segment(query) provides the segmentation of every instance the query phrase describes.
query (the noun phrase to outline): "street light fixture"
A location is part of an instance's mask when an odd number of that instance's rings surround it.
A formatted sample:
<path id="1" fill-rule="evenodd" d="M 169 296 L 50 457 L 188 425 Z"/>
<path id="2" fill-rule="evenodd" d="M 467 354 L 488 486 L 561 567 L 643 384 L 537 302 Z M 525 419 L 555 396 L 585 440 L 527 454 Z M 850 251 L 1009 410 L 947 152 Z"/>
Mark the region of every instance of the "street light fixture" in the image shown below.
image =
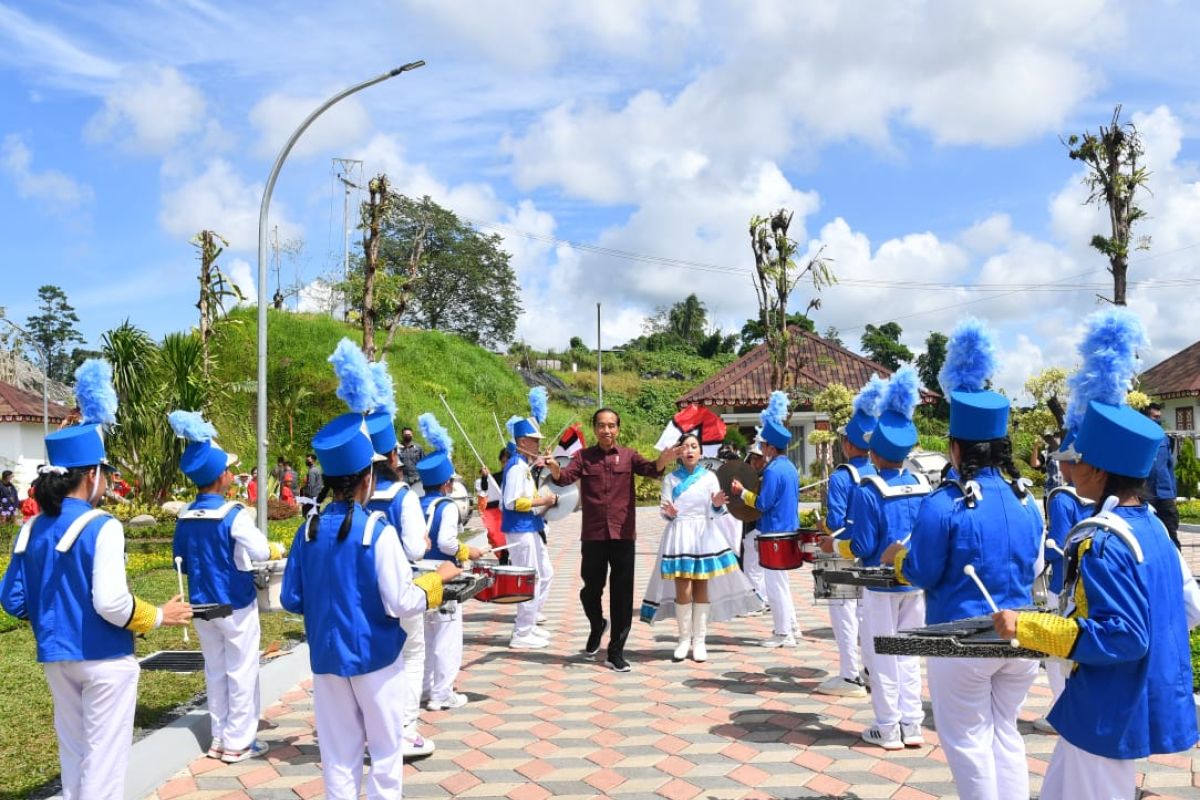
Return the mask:
<path id="1" fill-rule="evenodd" d="M 43 457 L 48 462 L 48 452 L 46 447 L 45 440 L 48 435 L 48 375 L 49 363 L 48 354 L 44 347 L 40 347 L 34 337 L 25 329 L 5 317 L 0 320 L 8 324 L 36 348 L 42 361 L 42 368 L 43 378 L 42 383 L 43 415 Z"/>
<path id="2" fill-rule="evenodd" d="M 359 91 L 425 65 L 423 59 L 404 65 L 344 90 L 329 99 L 311 113 L 290 136 L 277 157 L 267 179 L 260 208 L 258 235 L 257 393 L 257 460 L 260 484 L 264 487 L 267 473 L 267 313 L 268 281 L 267 258 L 267 221 L 270 202 L 277 177 L 286 159 L 297 140 L 318 117 L 337 102 Z M 267 492 L 260 488 L 256 506 L 258 527 L 265 533 L 267 529 Z"/>

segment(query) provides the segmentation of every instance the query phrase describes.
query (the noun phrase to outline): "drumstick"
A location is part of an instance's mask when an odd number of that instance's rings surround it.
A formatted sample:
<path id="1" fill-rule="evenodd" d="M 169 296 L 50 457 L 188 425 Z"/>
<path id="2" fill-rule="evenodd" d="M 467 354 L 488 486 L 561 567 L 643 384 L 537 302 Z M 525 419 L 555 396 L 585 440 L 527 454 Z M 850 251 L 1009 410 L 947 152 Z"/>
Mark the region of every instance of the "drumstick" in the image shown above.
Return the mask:
<path id="1" fill-rule="evenodd" d="M 963 567 L 963 573 L 972 579 L 979 589 L 984 598 L 994 614 L 999 613 L 999 610 L 992 597 L 978 575 L 972 564 L 968 564 Z M 1020 647 L 1018 640 L 1014 638 L 1010 640 L 1010 645 L 1014 648 Z"/>
<path id="2" fill-rule="evenodd" d="M 506 544 L 496 547 L 489 547 L 487 552 L 494 553 L 509 549 L 513 544 Z"/>
<path id="3" fill-rule="evenodd" d="M 184 594 L 184 582 L 182 570 L 182 557 L 177 556 L 174 558 L 177 574 L 179 595 L 183 598 Z M 183 625 L 183 639 L 184 643 L 190 643 L 189 631 L 187 626 Z"/>
<path id="4" fill-rule="evenodd" d="M 482 468 L 487 469 L 486 464 L 480 456 L 454 412 L 446 400 L 444 396 L 439 394 L 439 398 Z M 487 477 L 491 487 L 499 494 L 500 488 L 489 470 Z"/>
<path id="5" fill-rule="evenodd" d="M 496 412 L 493 409 L 492 414 L 493 418 L 502 447 L 507 447 L 507 439 L 499 422 Z"/>

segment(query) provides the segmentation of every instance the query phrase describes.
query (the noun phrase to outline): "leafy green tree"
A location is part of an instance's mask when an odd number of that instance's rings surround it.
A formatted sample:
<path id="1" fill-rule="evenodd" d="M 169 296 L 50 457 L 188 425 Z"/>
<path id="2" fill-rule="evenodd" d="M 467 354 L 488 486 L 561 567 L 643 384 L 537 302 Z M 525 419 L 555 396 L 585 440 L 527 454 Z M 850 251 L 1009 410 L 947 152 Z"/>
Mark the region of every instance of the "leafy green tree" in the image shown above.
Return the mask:
<path id="1" fill-rule="evenodd" d="M 834 449 L 839 437 L 837 431 L 847 424 L 852 414 L 854 394 L 850 389 L 840 383 L 832 382 L 814 395 L 811 402 L 814 410 L 825 413 L 828 417 L 829 428 L 825 430 L 815 430 L 808 435 L 808 442 L 816 448 L 816 459 L 812 474 L 824 478 L 828 477 L 829 472 L 838 456 Z"/>
<path id="2" fill-rule="evenodd" d="M 63 383 L 71 383 L 73 369 L 69 346 L 73 343 L 83 344 L 85 340 L 76 328 L 79 320 L 64 291 L 56 285 L 43 285 L 38 290 L 40 304 L 39 313 L 28 318 L 25 326 L 32 340 L 25 342 L 27 348 L 36 359 L 43 371 L 53 380 Z"/>
<path id="3" fill-rule="evenodd" d="M 1120 123 L 1121 105 L 1116 105 L 1109 127 L 1101 126 L 1097 135 L 1085 130 L 1083 135 L 1070 135 L 1065 142 L 1071 159 L 1083 162 L 1088 170 L 1083 180 L 1090 192 L 1085 204 L 1104 204 L 1108 210 L 1111 236 L 1094 235 L 1090 245 L 1109 259 L 1109 270 L 1114 282 L 1112 304 L 1124 306 L 1126 302 L 1128 259 L 1134 223 L 1146 216 L 1146 212 L 1135 204 L 1135 194 L 1146 187 L 1150 172 L 1138 162 L 1145 152 L 1140 134 L 1132 123 Z M 1139 249 L 1149 249 L 1149 237 L 1145 237 L 1138 245 Z"/>
<path id="4" fill-rule="evenodd" d="M 1176 469 L 1177 485 L 1182 495 L 1188 497 L 1195 497 L 1200 489 L 1200 459 L 1197 459 L 1195 442 L 1189 439 L 1184 439 L 1180 444 L 1180 449 Z"/>
<path id="5" fill-rule="evenodd" d="M 916 357 L 915 365 L 923 386 L 934 391 L 939 391 L 939 374 L 945 361 L 948 339 L 946 335 L 933 330 L 927 337 L 925 341 L 925 351 Z"/>
<path id="6" fill-rule="evenodd" d="M 743 355 L 765 340 L 767 331 L 760 319 L 747 319 L 740 332 L 741 346 L 739 350 L 739 355 Z M 815 332 L 815 324 L 811 318 L 801 312 L 794 312 L 787 315 L 787 325 L 804 331 Z"/>
<path id="7" fill-rule="evenodd" d="M 840 347 L 846 348 L 846 345 L 840 336 L 840 332 L 835 326 L 829 326 L 821 337 L 827 341 Z"/>
<path id="8" fill-rule="evenodd" d="M 897 322 L 889 322 L 877 327 L 868 323 L 861 338 L 861 345 L 863 349 L 873 361 L 894 371 L 899 369 L 902 364 L 913 360 L 913 352 L 899 341 L 903 330 Z"/>

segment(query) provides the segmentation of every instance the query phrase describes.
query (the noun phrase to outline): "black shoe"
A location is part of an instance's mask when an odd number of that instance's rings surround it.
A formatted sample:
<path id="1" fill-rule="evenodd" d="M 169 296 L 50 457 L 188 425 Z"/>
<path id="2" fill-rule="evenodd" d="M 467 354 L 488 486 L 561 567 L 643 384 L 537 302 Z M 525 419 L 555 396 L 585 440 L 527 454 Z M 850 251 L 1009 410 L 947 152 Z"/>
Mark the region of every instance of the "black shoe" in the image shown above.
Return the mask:
<path id="1" fill-rule="evenodd" d="M 598 629 L 592 628 L 585 646 L 585 653 L 590 656 L 596 655 L 600 648 L 601 640 L 608 627 L 608 620 L 603 620 L 601 625 Z"/>
<path id="2" fill-rule="evenodd" d="M 604 665 L 617 672 L 631 672 L 631 665 L 621 656 L 617 655 L 610 655 Z"/>

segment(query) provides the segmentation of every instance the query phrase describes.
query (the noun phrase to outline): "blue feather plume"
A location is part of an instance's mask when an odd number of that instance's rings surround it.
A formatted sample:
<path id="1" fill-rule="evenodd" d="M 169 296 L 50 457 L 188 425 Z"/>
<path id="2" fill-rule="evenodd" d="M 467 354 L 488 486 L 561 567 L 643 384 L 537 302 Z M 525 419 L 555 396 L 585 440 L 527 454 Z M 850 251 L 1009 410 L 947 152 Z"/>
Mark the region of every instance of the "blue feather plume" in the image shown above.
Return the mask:
<path id="1" fill-rule="evenodd" d="M 75 373 L 76 384 L 75 392 L 83 423 L 88 424 L 96 423 L 108 426 L 115 424 L 118 399 L 112 383 L 112 368 L 106 360 L 93 358 L 83 362 Z"/>
<path id="2" fill-rule="evenodd" d="M 1070 395 L 1066 422 L 1068 427 L 1078 428 L 1091 401 L 1117 405 L 1123 403 L 1138 369 L 1137 351 L 1148 344 L 1146 332 L 1138 317 L 1128 310 L 1113 308 L 1094 313 L 1086 319 L 1084 337 L 1076 348 L 1082 359 L 1081 367 L 1068 380 Z"/>
<path id="3" fill-rule="evenodd" d="M 373 408 L 375 412 L 386 412 L 390 417 L 394 418 L 397 412 L 393 379 L 388 369 L 386 360 L 381 360 L 370 365 L 373 382 Z"/>
<path id="4" fill-rule="evenodd" d="M 370 366 L 361 349 L 348 338 L 343 338 L 329 359 L 339 380 L 337 396 L 345 402 L 351 412 L 366 414 L 374 408 L 375 385 Z"/>
<path id="5" fill-rule="evenodd" d="M 421 414 L 418 418 L 418 426 L 423 436 L 435 451 L 444 451 L 449 455 L 453 449 L 453 442 L 447 429 L 439 423 L 434 414 L 429 412 Z"/>
<path id="6" fill-rule="evenodd" d="M 765 424 L 768 420 L 772 420 L 781 426 L 785 425 L 788 414 L 789 399 L 787 393 L 783 391 L 776 390 L 771 393 L 767 407 L 760 413 L 760 420 Z"/>
<path id="7" fill-rule="evenodd" d="M 996 369 L 997 363 L 995 345 L 991 333 L 983 322 L 973 318 L 967 318 L 960 322 L 953 331 L 948 341 L 945 361 L 938 377 L 940 386 L 946 396 L 955 391 L 975 392 L 983 390 Z"/>
<path id="8" fill-rule="evenodd" d="M 204 419 L 201 412 L 197 412 L 181 410 L 174 410 L 168 416 L 169 423 L 176 436 L 192 442 L 209 441 L 216 438 L 217 433 L 215 427 Z"/>
<path id="9" fill-rule="evenodd" d="M 884 394 L 888 386 L 888 382 L 883 380 L 877 374 L 873 374 L 869 380 L 854 399 L 852 407 L 855 414 L 861 413 L 871 417 L 879 417 Z"/>
<path id="10" fill-rule="evenodd" d="M 887 383 L 886 392 L 883 399 L 881 412 L 895 412 L 911 420 L 915 408 L 919 399 L 919 379 L 916 371 L 911 365 L 905 365 L 895 372 Z"/>
<path id="11" fill-rule="evenodd" d="M 548 396 L 547 391 L 544 387 L 538 386 L 532 388 L 529 393 L 529 402 L 532 415 L 540 427 L 545 421 L 548 413 Z"/>
<path id="12" fill-rule="evenodd" d="M 515 426 L 525 418 L 513 414 L 506 422 L 505 425 L 510 441 L 515 440 Z"/>

